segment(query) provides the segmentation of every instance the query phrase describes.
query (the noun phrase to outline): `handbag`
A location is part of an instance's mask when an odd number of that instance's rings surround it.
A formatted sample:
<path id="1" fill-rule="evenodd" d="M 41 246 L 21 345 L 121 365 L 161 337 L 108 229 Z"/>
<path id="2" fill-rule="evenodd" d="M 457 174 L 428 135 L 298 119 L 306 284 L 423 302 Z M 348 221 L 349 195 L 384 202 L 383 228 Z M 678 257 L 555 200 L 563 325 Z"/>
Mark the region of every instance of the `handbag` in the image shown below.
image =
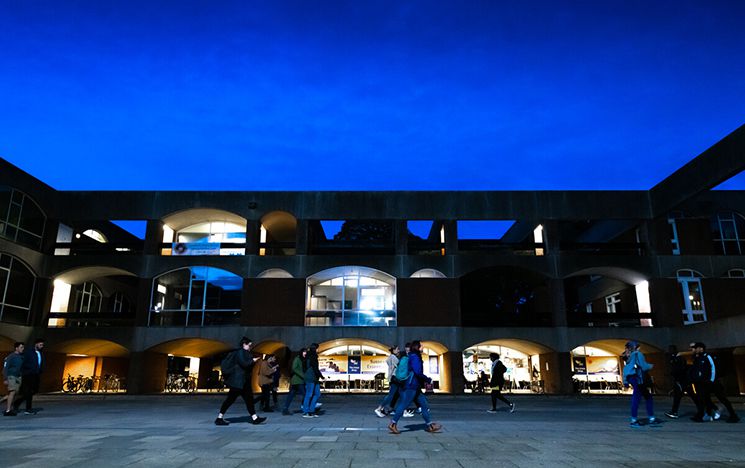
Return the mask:
<path id="1" fill-rule="evenodd" d="M 434 389 L 434 384 L 431 382 L 426 382 L 424 385 L 425 394 L 426 393 L 433 393 Z"/>

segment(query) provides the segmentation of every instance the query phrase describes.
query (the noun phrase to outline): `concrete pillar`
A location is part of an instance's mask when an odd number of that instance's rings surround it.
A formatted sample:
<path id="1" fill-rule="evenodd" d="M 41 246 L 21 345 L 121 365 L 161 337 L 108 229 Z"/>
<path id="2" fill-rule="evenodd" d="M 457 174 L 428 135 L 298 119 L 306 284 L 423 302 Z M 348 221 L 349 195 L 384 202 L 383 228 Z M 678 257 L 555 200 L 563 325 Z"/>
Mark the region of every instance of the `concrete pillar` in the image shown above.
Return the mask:
<path id="1" fill-rule="evenodd" d="M 246 228 L 246 240 L 245 255 L 258 255 L 260 247 L 260 230 L 261 222 L 258 220 L 248 220 Z"/>
<path id="2" fill-rule="evenodd" d="M 45 328 L 47 327 L 48 315 L 50 311 L 53 291 L 53 280 L 48 278 L 36 278 L 30 313 L 28 324 L 33 326 L 37 326 Z"/>
<path id="3" fill-rule="evenodd" d="M 142 352 L 131 352 L 129 370 L 126 383 L 127 389 L 127 393 L 133 394 L 159 393 L 164 391 L 166 379 L 168 358 L 166 354 L 144 351 Z"/>
<path id="4" fill-rule="evenodd" d="M 302 219 L 297 219 L 296 236 L 296 255 L 308 255 L 309 249 L 309 224 L 308 220 Z"/>
<path id="5" fill-rule="evenodd" d="M 48 255 L 53 255 L 54 253 L 57 237 L 59 225 L 60 224 L 57 220 L 53 220 L 47 219 L 44 226 L 43 236 L 41 246 L 41 252 Z"/>
<path id="6" fill-rule="evenodd" d="M 445 243 L 445 251 L 446 255 L 458 255 L 458 243 L 457 220 L 447 220 L 443 222 L 444 229 Z"/>
<path id="7" fill-rule="evenodd" d="M 455 351 L 449 351 L 443 354 L 443 370 L 441 370 L 441 388 L 442 390 L 452 394 L 464 394 L 465 380 L 463 369 L 462 353 Z"/>
<path id="8" fill-rule="evenodd" d="M 406 220 L 396 220 L 394 223 L 394 231 L 395 253 L 397 255 L 408 255 L 408 233 L 407 224 Z"/>
<path id="9" fill-rule="evenodd" d="M 568 323 L 567 319 L 566 300 L 563 279 L 549 279 L 549 289 L 551 300 L 551 307 L 552 323 L 554 327 L 566 327 Z"/>
<path id="10" fill-rule="evenodd" d="M 147 220 L 146 231 L 144 245 L 143 254 L 148 255 L 160 255 L 161 249 L 161 245 L 163 242 L 163 229 L 164 223 L 160 220 Z"/>
<path id="11" fill-rule="evenodd" d="M 733 370 L 737 380 L 739 393 L 745 393 L 745 354 L 733 354 Z"/>
<path id="12" fill-rule="evenodd" d="M 567 352 L 560 352 L 556 353 L 547 353 L 539 355 L 541 377 L 544 381 L 545 392 L 549 394 L 570 394 L 573 392 L 571 363 L 571 353 Z"/>
<path id="13" fill-rule="evenodd" d="M 556 255 L 560 253 L 560 245 L 561 239 L 559 225 L 558 221 L 550 220 L 536 223 L 536 227 L 540 223 L 543 228 L 543 236 L 545 249 L 545 253 L 551 255 Z"/>
<path id="14" fill-rule="evenodd" d="M 152 283 L 153 285 L 152 279 L 140 278 L 138 281 L 138 286 L 135 307 L 135 326 L 148 326 L 149 313 L 151 297 Z"/>
<path id="15" fill-rule="evenodd" d="M 64 371 L 67 357 L 64 353 L 44 352 L 45 363 L 43 371 L 40 377 L 40 392 L 43 393 L 61 391 L 63 378 L 65 378 Z M 33 339 L 27 346 L 33 346 Z"/>

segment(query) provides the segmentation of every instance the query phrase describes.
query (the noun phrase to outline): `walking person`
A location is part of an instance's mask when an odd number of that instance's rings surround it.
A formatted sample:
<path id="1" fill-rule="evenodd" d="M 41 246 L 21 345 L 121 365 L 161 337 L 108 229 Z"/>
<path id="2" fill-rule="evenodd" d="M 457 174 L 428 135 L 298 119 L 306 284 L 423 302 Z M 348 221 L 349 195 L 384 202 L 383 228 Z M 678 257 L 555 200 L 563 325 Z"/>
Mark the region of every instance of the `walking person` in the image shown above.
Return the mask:
<path id="1" fill-rule="evenodd" d="M 230 423 L 224 419 L 224 415 L 239 396 L 243 398 L 250 416 L 252 424 L 260 424 L 267 419 L 264 417 L 259 417 L 255 411 L 252 385 L 251 380 L 251 372 L 254 364 L 259 358 L 253 358 L 250 351 L 254 343 L 249 339 L 245 337 L 240 339 L 239 348 L 233 351 L 223 360 L 222 365 L 223 378 L 229 389 L 228 395 L 222 404 L 217 417 L 215 421 L 215 425 L 226 426 Z"/>
<path id="2" fill-rule="evenodd" d="M 726 396 L 724 388 L 720 381 L 715 362 L 711 355 L 706 352 L 706 344 L 699 342 L 695 342 L 692 347 L 694 351 L 694 359 L 692 369 L 692 380 L 696 389 L 697 397 L 697 412 L 695 416 L 690 419 L 696 422 L 703 422 L 705 412 L 709 413 L 710 419 L 719 419 L 719 413 L 711 398 L 712 393 L 716 396 L 720 403 L 724 405 L 728 412 L 727 423 L 736 423 L 740 421 L 739 417 L 736 413 L 731 403 Z"/>
<path id="3" fill-rule="evenodd" d="M 497 413 L 497 400 L 504 402 L 509 408 L 510 413 L 515 412 L 515 404 L 507 400 L 501 393 L 505 383 L 504 374 L 507 370 L 506 366 L 501 362 L 499 354 L 495 353 L 490 353 L 491 367 L 491 378 L 489 384 L 491 388 L 491 409 L 487 410 L 488 413 Z"/>
<path id="4" fill-rule="evenodd" d="M 421 345 L 420 341 L 412 341 L 410 351 L 406 358 L 406 370 L 403 365 L 404 357 L 400 361 L 396 372 L 396 376 L 402 383 L 401 397 L 396 407 L 395 412 L 388 426 L 390 432 L 394 434 L 400 434 L 397 424 L 406 409 L 412 401 L 417 400 L 421 410 L 421 414 L 426 424 L 425 431 L 432 433 L 440 432 L 442 426 L 431 421 L 430 412 L 428 402 L 424 394 L 420 390 L 425 383 L 430 383 L 433 381 L 423 373 L 423 364 L 421 356 Z"/>
<path id="5" fill-rule="evenodd" d="M 387 379 L 389 383 L 389 392 L 374 411 L 377 416 L 381 418 L 385 417 L 388 407 L 393 408 L 398 400 L 399 388 L 399 383 L 395 378 L 395 372 L 399 363 L 399 359 L 398 355 L 400 351 L 398 346 L 395 345 L 389 348 L 390 355 L 386 358 L 387 372 Z"/>
<path id="6" fill-rule="evenodd" d="M 302 348 L 297 356 L 293 360 L 291 370 L 290 388 L 282 412 L 283 415 L 291 415 L 290 408 L 295 395 L 300 395 L 301 401 L 301 411 L 305 413 L 303 402 L 305 395 L 305 372 L 307 352 L 307 348 Z"/>
<path id="7" fill-rule="evenodd" d="M 259 383 L 261 390 L 261 400 L 262 410 L 265 412 L 273 412 L 270 406 L 270 399 L 272 388 L 274 384 L 274 374 L 278 369 L 275 356 L 270 354 L 260 361 L 258 375 Z"/>
<path id="8" fill-rule="evenodd" d="M 638 407 L 642 397 L 645 398 L 646 410 L 648 417 L 648 425 L 655 426 L 660 423 L 654 416 L 653 401 L 646 375 L 653 365 L 646 362 L 644 356 L 639 349 L 639 344 L 634 341 L 628 341 L 625 346 L 625 350 L 622 356 L 626 361 L 623 371 L 623 381 L 624 385 L 631 385 L 633 389 L 631 404 L 631 414 L 630 427 L 635 428 L 641 427 L 638 417 Z"/>
<path id="9" fill-rule="evenodd" d="M 689 391 L 688 372 L 689 372 L 688 365 L 685 358 L 679 353 L 675 345 L 668 346 L 668 361 L 671 371 L 671 375 L 673 382 L 673 386 L 672 391 L 673 401 L 671 410 L 664 414 L 670 418 L 675 419 L 679 418 L 678 411 L 682 398 L 686 391 Z M 695 402 L 695 398 L 691 397 Z"/>
<path id="10" fill-rule="evenodd" d="M 25 347 L 24 343 L 17 341 L 14 345 L 14 352 L 10 354 L 4 359 L 3 370 L 3 374 L 4 382 L 8 390 L 6 409 L 3 413 L 4 416 L 14 416 L 18 413 L 13 408 L 14 397 L 20 388 L 22 381 L 22 368 L 24 356 L 23 355 Z"/>
<path id="11" fill-rule="evenodd" d="M 45 342 L 42 338 L 36 338 L 33 348 L 25 349 L 23 356 L 23 361 L 21 369 L 21 383 L 19 391 L 20 397 L 14 401 L 13 406 L 15 413 L 25 400 L 25 409 L 24 414 L 31 415 L 37 414 L 33 406 L 33 396 L 39 391 L 40 377 L 45 367 L 46 360 L 42 352 Z"/>
<path id="12" fill-rule="evenodd" d="M 317 351 L 318 347 L 318 343 L 314 343 L 309 346 L 306 358 L 306 367 L 304 377 L 306 390 L 303 405 L 303 418 L 319 417 L 317 410 L 318 402 L 320 398 L 320 381 L 324 378 L 319 369 L 318 356 Z"/>

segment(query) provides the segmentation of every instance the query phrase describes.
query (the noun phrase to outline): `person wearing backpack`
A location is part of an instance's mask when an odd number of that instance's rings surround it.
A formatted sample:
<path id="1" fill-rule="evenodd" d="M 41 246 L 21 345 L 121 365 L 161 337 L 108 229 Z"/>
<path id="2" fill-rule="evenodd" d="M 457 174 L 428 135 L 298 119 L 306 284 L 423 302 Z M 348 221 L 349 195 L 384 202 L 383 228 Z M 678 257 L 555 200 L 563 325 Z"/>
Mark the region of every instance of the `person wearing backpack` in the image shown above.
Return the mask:
<path id="1" fill-rule="evenodd" d="M 504 374 L 507 370 L 506 366 L 501 362 L 499 354 L 495 353 L 490 353 L 491 367 L 491 376 L 490 380 L 491 394 L 491 409 L 487 410 L 488 413 L 497 413 L 497 399 L 508 405 L 510 413 L 515 412 L 515 404 L 507 400 L 501 393 L 503 387 L 505 383 Z"/>
<path id="2" fill-rule="evenodd" d="M 214 423 L 219 426 L 226 426 L 230 423 L 224 419 L 224 415 L 239 396 L 243 398 L 250 416 L 252 424 L 260 424 L 267 419 L 264 417 L 260 417 L 256 414 L 254 406 L 253 391 L 251 381 L 251 372 L 254 364 L 259 358 L 253 358 L 250 352 L 253 344 L 249 338 L 242 337 L 238 349 L 231 351 L 221 363 L 224 380 L 229 389 L 229 393 L 222 404 L 217 417 Z"/>
<path id="3" fill-rule="evenodd" d="M 635 428 L 642 427 L 637 418 L 638 414 L 638 407 L 642 397 L 645 399 L 646 411 L 649 418 L 648 424 L 652 426 L 659 425 L 659 421 L 654 417 L 653 400 L 649 386 L 646 381 L 645 374 L 652 369 L 653 365 L 646 362 L 644 356 L 639 349 L 639 344 L 634 341 L 628 341 L 625 346 L 625 350 L 622 356 L 626 361 L 623 370 L 623 382 L 626 387 L 630 385 L 633 389 L 631 404 L 631 416 L 630 427 Z"/>
<path id="4" fill-rule="evenodd" d="M 420 391 L 424 383 L 430 383 L 433 381 L 423 373 L 423 364 L 421 356 L 421 341 L 413 341 L 408 355 L 401 358 L 396 371 L 396 378 L 401 381 L 402 389 L 400 398 L 394 414 L 388 426 L 390 432 L 394 434 L 400 434 L 397 424 L 406 409 L 412 401 L 417 400 L 421 408 L 421 413 L 426 425 L 425 431 L 432 433 L 440 432 L 442 426 L 431 421 L 429 406 L 425 395 Z"/>
<path id="5" fill-rule="evenodd" d="M 289 408 L 296 394 L 301 396 L 301 411 L 305 413 L 303 402 L 305 394 L 305 371 L 307 352 L 307 348 L 302 348 L 299 353 L 294 359 L 292 363 L 291 370 L 290 388 L 282 412 L 283 415 L 291 415 Z"/>
<path id="6" fill-rule="evenodd" d="M 394 407 L 398 398 L 399 388 L 399 383 L 395 376 L 396 370 L 399 363 L 399 359 L 398 355 L 400 351 L 398 346 L 396 345 L 389 348 L 390 355 L 386 358 L 387 372 L 387 379 L 389 383 L 389 392 L 380 404 L 374 411 L 377 416 L 381 418 L 385 417 L 388 407 Z"/>

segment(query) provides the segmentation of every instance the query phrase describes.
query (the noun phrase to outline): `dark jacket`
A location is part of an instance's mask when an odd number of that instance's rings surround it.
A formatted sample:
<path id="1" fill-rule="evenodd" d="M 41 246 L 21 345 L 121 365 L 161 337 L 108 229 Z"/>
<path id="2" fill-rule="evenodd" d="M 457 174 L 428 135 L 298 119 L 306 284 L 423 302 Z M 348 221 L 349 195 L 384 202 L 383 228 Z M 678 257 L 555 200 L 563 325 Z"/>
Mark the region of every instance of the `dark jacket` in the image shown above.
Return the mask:
<path id="1" fill-rule="evenodd" d="M 225 383 L 228 387 L 237 389 L 250 388 L 251 384 L 251 371 L 254 364 L 252 355 L 247 351 L 240 347 L 236 352 L 236 360 L 237 364 L 234 369 L 226 378 Z"/>
<path id="2" fill-rule="evenodd" d="M 713 382 L 716 378 L 716 369 L 712 358 L 707 353 L 703 353 L 700 355 L 694 356 L 693 363 L 690 370 L 690 380 L 692 383 Z"/>
<path id="3" fill-rule="evenodd" d="M 492 362 L 491 370 L 490 387 L 500 387 L 504 385 L 505 381 L 504 374 L 507 370 L 506 366 L 499 359 Z"/>
<path id="4" fill-rule="evenodd" d="M 688 379 L 688 365 L 686 361 L 683 357 L 676 353 L 677 354 L 669 354 L 669 363 L 671 370 L 671 375 L 674 381 L 680 383 L 686 383 Z"/>
<path id="5" fill-rule="evenodd" d="M 314 384 L 319 383 L 319 379 L 323 376 L 322 375 L 319 368 L 318 357 L 317 353 L 314 351 L 308 351 L 306 359 L 306 368 L 304 377 L 305 383 L 309 383 Z"/>
<path id="6" fill-rule="evenodd" d="M 38 353 L 41 354 L 41 364 L 39 364 L 39 361 L 36 348 L 32 347 L 24 352 L 23 364 L 20 372 L 24 375 L 37 375 L 42 373 L 44 369 L 45 365 L 45 359 L 43 351 Z"/>
<path id="7" fill-rule="evenodd" d="M 413 377 L 406 382 L 405 389 L 419 389 L 426 383 L 431 382 L 430 378 L 423 374 L 423 363 L 420 353 L 410 352 L 408 355 L 408 365 L 413 374 Z"/>

